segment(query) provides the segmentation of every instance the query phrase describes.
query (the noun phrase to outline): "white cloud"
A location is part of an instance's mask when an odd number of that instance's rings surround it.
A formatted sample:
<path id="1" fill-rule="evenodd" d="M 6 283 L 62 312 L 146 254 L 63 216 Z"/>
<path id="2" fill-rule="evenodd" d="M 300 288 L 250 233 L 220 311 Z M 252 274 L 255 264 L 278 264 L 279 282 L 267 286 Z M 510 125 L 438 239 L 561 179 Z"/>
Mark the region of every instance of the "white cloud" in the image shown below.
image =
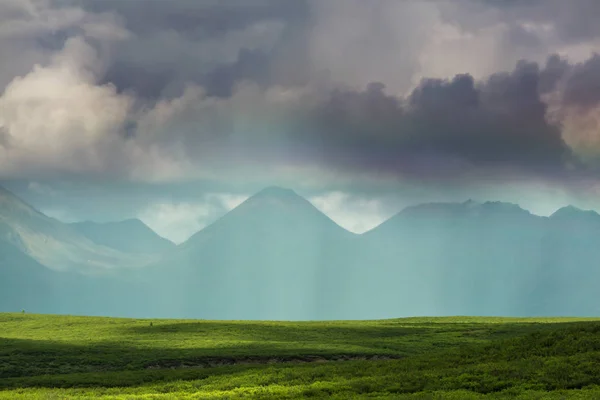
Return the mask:
<path id="1" fill-rule="evenodd" d="M 61 42 L 66 32 L 70 32 L 69 36 L 73 38 L 76 32 L 84 35 L 86 39 L 93 38 L 105 48 L 108 43 L 129 37 L 129 33 L 122 25 L 117 16 L 111 13 L 89 13 L 78 7 L 64 5 L 60 6 L 53 2 L 45 0 L 5 0 L 0 3 L 0 59 L 2 59 L 2 68 L 0 68 L 0 90 L 16 77 L 26 75 L 37 64 L 43 65 L 49 62 L 57 50 L 53 47 Z M 100 60 L 96 59 L 92 67 L 97 70 L 105 67 L 106 59 Z"/>
<path id="2" fill-rule="evenodd" d="M 202 229 L 205 225 L 204 221 L 210 217 L 212 213 L 211 207 L 205 203 L 196 204 L 194 203 L 162 203 L 153 205 L 140 212 L 139 217 L 143 222 L 160 235 L 165 237 L 178 244 L 183 242 L 195 233 Z"/>
<path id="3" fill-rule="evenodd" d="M 142 157 L 154 151 L 158 154 L 153 164 L 134 163 L 132 175 L 139 180 L 161 180 L 162 173 L 165 180 L 188 179 L 224 179 L 251 180 L 258 176 L 263 180 L 279 180 L 289 172 L 288 160 L 281 155 L 295 150 L 285 142 L 291 116 L 295 113 L 300 113 L 322 100 L 322 90 L 313 86 L 291 89 L 276 86 L 264 90 L 256 84 L 241 81 L 230 98 L 209 97 L 201 86 L 189 84 L 180 97 L 160 101 L 152 108 L 139 115 L 135 143 Z M 157 166 L 161 159 L 164 165 Z"/>
<path id="4" fill-rule="evenodd" d="M 7 136 L 7 145 L 0 147 L 0 169 L 3 174 L 18 174 L 31 169 L 57 169 L 65 171 L 101 171 L 109 168 L 111 152 L 119 151 L 121 146 L 117 143 L 120 139 L 117 134 L 127 118 L 132 101 L 129 97 L 117 94 L 114 88 L 109 85 L 99 86 L 94 84 L 93 77 L 86 68 L 86 64 L 94 64 L 95 52 L 80 37 L 68 41 L 63 51 L 56 56 L 52 64 L 47 67 L 37 66 L 25 77 L 13 79 L 0 98 L 0 127 Z"/>
<path id="5" fill-rule="evenodd" d="M 325 214 L 339 225 L 348 230 L 355 233 L 363 233 L 373 228 L 381 223 L 392 215 L 383 205 L 381 201 L 377 199 L 369 199 L 357 197 L 341 192 L 330 192 L 322 195 L 310 197 L 309 200 L 315 207 Z"/>
<path id="6" fill-rule="evenodd" d="M 28 186 L 28 190 L 29 190 L 38 194 L 53 197 L 57 195 L 57 193 L 51 186 L 36 182 L 29 182 Z"/>
<path id="7" fill-rule="evenodd" d="M 528 6 L 519 4 L 495 5 L 473 0 L 439 1 L 408 0 L 404 1 L 384 0 L 363 1 L 359 0 L 313 0 L 314 26 L 310 32 L 310 47 L 311 61 L 317 70 L 324 69 L 329 71 L 333 79 L 355 87 L 363 88 L 371 81 L 383 82 L 391 94 L 404 95 L 417 85 L 421 78 L 450 78 L 457 74 L 469 73 L 478 79 L 500 71 L 510 71 L 520 58 L 543 63 L 549 55 L 557 52 L 575 62 L 588 59 L 593 51 L 600 51 L 600 42 L 595 38 L 586 38 L 572 44 L 560 29 L 563 16 L 566 20 L 577 15 L 574 7 L 562 1 L 532 3 Z"/>
<path id="8" fill-rule="evenodd" d="M 370 82 L 377 81 L 385 83 L 391 93 L 403 93 L 410 87 L 413 75 L 419 71 L 419 53 L 431 34 L 429 31 L 439 18 L 436 3 L 419 1 L 364 1 L 360 0 L 324 1 L 315 0 L 311 4 L 313 8 L 315 24 L 311 29 L 310 40 L 310 50 L 311 60 L 318 70 L 329 70 L 333 79 L 362 89 Z"/>
<path id="9" fill-rule="evenodd" d="M 236 207 L 249 197 L 247 196 L 223 193 L 208 193 L 203 200 L 195 202 L 163 202 L 154 204 L 143 210 L 138 216 L 146 224 L 160 235 L 165 237 L 178 244 L 182 243 L 194 234 L 227 212 Z"/>
<path id="10" fill-rule="evenodd" d="M 229 211 L 235 208 L 250 197 L 247 195 L 241 195 L 222 193 L 216 193 L 212 194 L 209 194 L 205 197 L 210 200 L 216 200 L 221 206 L 221 207 L 227 211 Z"/>
<path id="11" fill-rule="evenodd" d="M 43 179 L 45 174 L 75 173 L 156 182 L 203 179 L 236 182 L 271 182 L 284 185 L 323 187 L 325 183 L 359 180 L 373 182 L 377 177 L 324 169 L 329 154 L 321 154 L 317 143 L 306 161 L 295 162 L 295 147 L 286 145 L 288 129 L 307 110 L 322 101 L 331 88 L 318 81 L 301 88 L 274 87 L 264 88 L 256 84 L 240 82 L 230 98 L 208 97 L 202 87 L 188 83 L 180 97 L 159 100 L 153 107 L 140 109 L 138 101 L 133 95 L 120 93 L 111 85 L 100 84 L 102 73 L 111 60 L 107 45 L 118 42 L 122 52 L 135 45 L 164 49 L 160 54 L 169 72 L 173 68 L 171 55 L 190 53 L 190 62 L 180 68 L 196 68 L 235 61 L 241 48 L 269 50 L 275 46 L 285 28 L 281 22 L 265 20 L 197 42 L 172 30 L 150 30 L 148 37 L 137 37 L 126 30 L 118 17 L 110 13 L 90 13 L 76 7 L 54 8 L 46 1 L 13 1 L 2 4 L 1 14 L 11 16 L 0 24 L 0 40 L 31 38 L 74 28 L 68 35 L 79 34 L 67 41 L 64 48 L 51 56 L 34 48 L 25 49 L 27 63 L 35 61 L 40 63 L 12 81 L 0 97 L 0 177 L 31 177 Z M 370 81 L 383 81 L 391 89 L 387 92 L 402 94 L 423 76 L 450 76 L 464 71 L 481 77 L 499 69 L 510 69 L 521 56 L 540 60 L 557 48 L 577 55 L 594 46 L 587 42 L 577 45 L 562 43 L 555 25 L 546 21 L 521 21 L 512 26 L 503 11 L 482 6 L 471 8 L 472 2 L 373 1 L 368 3 L 359 0 L 337 1 L 311 2 L 314 27 L 310 28 L 308 48 L 315 71 L 329 70 L 333 79 L 362 88 Z M 516 45 L 509 37 L 515 26 L 538 40 L 526 45 Z M 139 51 L 137 61 L 141 67 L 155 61 L 156 51 Z M 571 121 L 572 131 L 580 131 L 582 121 L 598 121 L 595 114 Z M 130 138 L 125 139 L 123 132 L 134 121 L 136 125 Z M 11 59 L 5 49 L 0 41 L 0 58 Z M 449 18 L 448 14 L 461 14 L 461 19 Z M 176 68 L 174 75 L 186 74 Z"/>

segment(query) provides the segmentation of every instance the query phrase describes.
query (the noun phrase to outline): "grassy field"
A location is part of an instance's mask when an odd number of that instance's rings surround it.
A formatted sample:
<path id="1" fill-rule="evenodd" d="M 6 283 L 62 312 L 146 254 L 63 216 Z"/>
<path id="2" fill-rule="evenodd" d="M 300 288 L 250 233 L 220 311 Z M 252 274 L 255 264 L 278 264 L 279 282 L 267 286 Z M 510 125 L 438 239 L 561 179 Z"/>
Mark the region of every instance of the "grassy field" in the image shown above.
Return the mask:
<path id="1" fill-rule="evenodd" d="M 331 398 L 470 399 L 488 398 L 561 399 L 567 398 L 600 399 L 600 320 L 570 319 L 522 319 L 458 317 L 446 318 L 414 318 L 372 321 L 312 322 L 274 322 L 145 320 L 15 314 L 0 314 L 0 399 L 22 399 L 109 398 L 113 399 L 248 398 Z"/>

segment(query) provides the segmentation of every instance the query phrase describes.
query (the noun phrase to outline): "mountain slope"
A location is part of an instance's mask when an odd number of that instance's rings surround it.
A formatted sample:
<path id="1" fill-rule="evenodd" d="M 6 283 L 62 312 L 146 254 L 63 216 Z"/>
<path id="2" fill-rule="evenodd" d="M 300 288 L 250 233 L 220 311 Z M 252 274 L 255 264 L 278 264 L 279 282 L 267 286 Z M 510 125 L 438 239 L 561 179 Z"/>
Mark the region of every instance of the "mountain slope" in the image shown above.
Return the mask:
<path id="1" fill-rule="evenodd" d="M 157 234 L 141 221 L 138 219 L 129 219 L 124 221 L 103 223 L 97 223 L 88 221 L 69 224 L 78 232 L 97 244 L 128 253 L 144 253 L 148 254 L 157 253 L 162 253 L 176 247 L 173 243 Z"/>
<path id="2" fill-rule="evenodd" d="M 124 254 L 92 242 L 74 229 L 39 213 L 6 191 L 0 197 L 0 309 L 28 308 L 50 312 L 147 317 L 226 319 L 364 319 L 422 315 L 497 315 L 514 316 L 599 315 L 600 311 L 597 288 L 600 283 L 600 214 L 569 207 L 559 210 L 550 217 L 535 216 L 514 204 L 495 202 L 436 203 L 409 207 L 369 232 L 359 236 L 346 231 L 293 191 L 274 187 L 261 191 L 181 245 L 163 254 L 161 260 L 145 268 L 119 270 L 118 274 L 89 274 L 90 270 L 73 263 L 72 271 L 87 271 L 88 275 L 51 271 L 41 260 L 49 259 L 66 264 L 64 252 L 75 261 L 83 257 L 113 254 L 122 264 Z M 128 255 L 137 262 L 149 255 L 140 253 Z"/>
<path id="3" fill-rule="evenodd" d="M 403 303 L 409 302 L 411 298 L 423 300 L 411 309 L 411 314 L 451 315 L 455 314 L 488 315 L 594 315 L 600 312 L 600 302 L 594 300 L 593 288 L 600 283 L 600 215 L 567 207 L 549 218 L 534 215 L 513 204 L 494 202 L 478 203 L 470 201 L 460 204 L 454 203 L 428 204 L 407 208 L 378 227 L 364 235 L 365 245 L 370 246 L 368 262 L 378 266 L 379 275 L 385 275 L 393 281 L 402 283 L 395 287 L 404 293 Z M 385 286 L 385 280 L 378 277 L 380 291 L 391 293 L 393 285 Z"/>
<path id="4" fill-rule="evenodd" d="M 193 236 L 158 267 L 145 271 L 146 278 L 161 283 L 152 290 L 156 298 L 169 299 L 155 307 L 170 307 L 185 316 L 206 318 L 297 319 L 360 319 L 423 315 L 592 315 L 600 313 L 600 302 L 596 299 L 595 288 L 600 282 L 600 225 L 591 214 L 574 213 L 558 218 L 561 213 L 551 218 L 536 216 L 514 204 L 498 202 L 478 202 L 425 204 L 407 208 L 371 231 L 361 235 L 354 235 L 342 229 L 294 192 L 276 188 L 270 188 L 259 193 L 210 226 Z"/>
<path id="5" fill-rule="evenodd" d="M 54 299 L 57 294 L 55 284 L 53 272 L 49 270 L 8 242 L 0 241 L 0 311 L 10 311 L 15 312 L 24 309 L 28 311 L 33 310 L 37 312 L 51 312 L 56 310 Z"/>
<path id="6" fill-rule="evenodd" d="M 392 282 L 396 282 L 396 289 L 403 293 L 402 302 L 406 303 L 412 299 L 421 299 L 410 313 L 429 314 L 476 314 L 497 315 L 525 311 L 522 299 L 527 296 L 530 289 L 528 285 L 539 263 L 541 241 L 545 231 L 544 218 L 533 215 L 514 204 L 495 202 L 480 203 L 470 201 L 462 203 L 447 203 L 425 204 L 407 208 L 364 235 L 365 245 L 369 247 L 369 262 L 377 266 L 378 275 L 387 275 L 389 284 L 380 288 L 385 292 L 392 292 Z"/>
<path id="7" fill-rule="evenodd" d="M 548 300 L 544 306 L 544 313 L 560 313 L 566 315 L 576 312 L 588 315 L 600 315 L 600 302 L 592 295 L 597 289 L 600 282 L 600 215 L 593 211 L 582 210 L 572 206 L 567 206 L 557 211 L 547 219 L 548 228 L 540 252 L 543 256 L 543 263 L 536 275 L 538 286 L 546 291 Z"/>
<path id="8" fill-rule="evenodd" d="M 357 236 L 341 228 L 306 200 L 291 190 L 273 187 L 259 192 L 217 221 L 191 237 L 153 272 L 154 280 L 161 274 L 161 287 L 156 289 L 166 293 L 177 293 L 180 307 L 190 310 L 202 310 L 202 316 L 208 318 L 219 318 L 302 319 L 313 318 L 317 313 L 324 269 L 329 265 L 336 264 L 336 258 L 356 240 Z M 175 296 L 171 296 L 169 301 L 175 301 Z"/>
<path id="9" fill-rule="evenodd" d="M 88 273 L 96 273 L 105 271 L 118 267 L 133 267 L 143 265 L 151 260 L 147 257 L 131 256 L 110 248 L 96 244 L 66 224 L 42 214 L 10 192 L 0 187 L 0 240 L 9 243 L 41 264 L 51 269 L 63 271 L 70 270 Z"/>

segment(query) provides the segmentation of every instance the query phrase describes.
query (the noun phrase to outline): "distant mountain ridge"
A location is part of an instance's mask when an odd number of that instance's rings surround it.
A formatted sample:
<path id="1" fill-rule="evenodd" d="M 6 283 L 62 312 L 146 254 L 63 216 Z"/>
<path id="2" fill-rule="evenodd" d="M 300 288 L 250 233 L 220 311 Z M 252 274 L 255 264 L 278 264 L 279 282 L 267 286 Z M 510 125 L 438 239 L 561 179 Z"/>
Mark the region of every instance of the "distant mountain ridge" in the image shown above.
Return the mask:
<path id="1" fill-rule="evenodd" d="M 361 319 L 419 315 L 580 315 L 600 315 L 600 300 L 596 294 L 600 279 L 600 214 L 566 206 L 548 217 L 537 216 L 513 203 L 494 202 L 430 203 L 408 207 L 373 229 L 361 235 L 348 232 L 292 190 L 271 186 L 259 192 L 178 246 L 166 243 L 138 220 L 106 224 L 87 223 L 70 226 L 49 218 L 0 191 L 0 246 L 12 255 L 8 261 L 0 259 L 0 276 L 14 276 L 12 286 L 19 282 L 28 293 L 37 293 L 32 287 L 58 288 L 53 292 L 38 290 L 45 298 L 26 301 L 31 309 L 127 316 L 224 319 Z M 126 268 L 120 263 L 112 275 L 96 276 L 66 275 L 44 268 L 44 259 L 30 250 L 38 235 L 59 243 L 68 242 L 75 252 L 96 251 L 124 254 L 143 265 L 140 259 L 150 246 L 164 248 L 147 267 Z M 0 311 L 26 300 L 14 292 L 10 299 L 0 296 Z M 125 243 L 107 242 L 107 238 L 117 239 L 119 231 L 128 236 L 120 238 Z"/>
<path id="2" fill-rule="evenodd" d="M 149 261 L 136 257 L 132 257 L 116 250 L 95 243 L 82 235 L 72 227 L 53 218 L 44 215 L 10 192 L 5 189 L 0 189 L 0 240 L 8 242 L 16 246 L 23 252 L 48 268 L 56 270 L 71 270 L 94 273 L 118 267 L 139 265 Z"/>

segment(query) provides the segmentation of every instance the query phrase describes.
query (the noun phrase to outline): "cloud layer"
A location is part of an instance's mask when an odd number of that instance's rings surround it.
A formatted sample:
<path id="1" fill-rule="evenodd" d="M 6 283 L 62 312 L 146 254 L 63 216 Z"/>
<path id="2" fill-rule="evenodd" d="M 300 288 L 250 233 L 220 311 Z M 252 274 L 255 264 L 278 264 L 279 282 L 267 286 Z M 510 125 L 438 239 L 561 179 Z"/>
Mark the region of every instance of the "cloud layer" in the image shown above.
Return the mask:
<path id="1" fill-rule="evenodd" d="M 327 191 L 361 194 L 380 191 L 405 181 L 450 185 L 528 180 L 591 193 L 600 177 L 600 31 L 596 22 L 600 9 L 596 0 L 576 0 L 572 6 L 562 1 L 492 2 L 484 0 L 432 1 L 345 0 L 317 1 L 150 1 L 145 7 L 135 2 L 87 0 L 79 1 L 28 0 L 1 2 L 0 10 L 0 114 L 0 179 L 22 179 L 30 181 L 138 182 L 158 185 L 201 182 L 226 182 L 246 193 L 271 183 L 293 186 L 318 196 Z"/>

